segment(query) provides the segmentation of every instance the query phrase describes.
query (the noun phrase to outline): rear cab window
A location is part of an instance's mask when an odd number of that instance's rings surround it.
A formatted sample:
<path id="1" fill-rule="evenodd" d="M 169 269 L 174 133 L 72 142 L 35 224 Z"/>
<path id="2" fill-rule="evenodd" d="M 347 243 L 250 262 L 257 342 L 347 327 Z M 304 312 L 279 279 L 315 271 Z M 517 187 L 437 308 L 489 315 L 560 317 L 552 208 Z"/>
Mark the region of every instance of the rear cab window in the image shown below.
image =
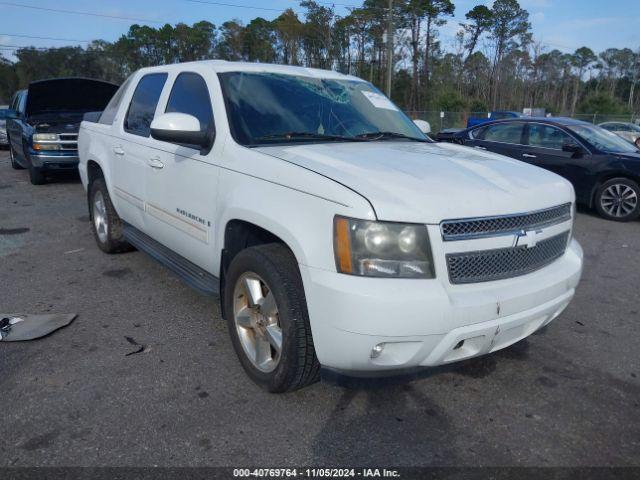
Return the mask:
<path id="1" fill-rule="evenodd" d="M 124 95 L 126 92 L 131 82 L 132 77 L 130 76 L 123 83 L 116 92 L 107 105 L 100 116 L 98 123 L 108 125 L 112 125 L 121 103 Z"/>
<path id="2" fill-rule="evenodd" d="M 168 73 L 151 73 L 143 76 L 138 83 L 135 90 L 128 109 L 124 122 L 123 127 L 125 131 L 131 134 L 143 137 L 150 137 L 150 126 L 155 114 L 156 108 L 161 94 L 168 76 Z"/>

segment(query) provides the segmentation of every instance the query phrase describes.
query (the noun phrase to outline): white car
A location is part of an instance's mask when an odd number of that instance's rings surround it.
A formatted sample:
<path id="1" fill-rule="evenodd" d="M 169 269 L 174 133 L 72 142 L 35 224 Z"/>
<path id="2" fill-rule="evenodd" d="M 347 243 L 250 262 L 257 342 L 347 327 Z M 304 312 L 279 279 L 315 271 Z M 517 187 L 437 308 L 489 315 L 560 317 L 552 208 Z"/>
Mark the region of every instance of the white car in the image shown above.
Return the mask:
<path id="1" fill-rule="evenodd" d="M 367 81 L 333 72 L 298 67 L 206 61 L 141 69 L 123 84 L 96 124 L 84 120 L 79 133 L 80 174 L 87 194 L 98 247 L 108 253 L 124 251 L 133 246 L 152 255 L 197 288 L 219 296 L 235 350 L 249 377 L 271 392 L 293 391 L 318 379 L 320 366 L 351 375 L 378 375 L 458 361 L 500 350 L 530 335 L 556 318 L 570 303 L 581 276 L 583 253 L 572 234 L 575 201 L 573 187 L 560 176 L 509 158 L 453 144 L 434 143 L 389 100 Z"/>

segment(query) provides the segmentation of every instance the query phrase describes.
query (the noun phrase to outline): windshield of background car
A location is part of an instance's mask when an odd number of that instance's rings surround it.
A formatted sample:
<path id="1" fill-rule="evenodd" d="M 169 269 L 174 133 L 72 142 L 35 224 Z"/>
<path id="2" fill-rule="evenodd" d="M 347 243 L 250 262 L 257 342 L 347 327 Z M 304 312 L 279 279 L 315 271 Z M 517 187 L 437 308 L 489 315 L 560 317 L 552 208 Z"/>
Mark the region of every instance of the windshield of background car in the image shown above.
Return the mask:
<path id="1" fill-rule="evenodd" d="M 590 125 L 568 125 L 567 127 L 574 132 L 582 137 L 598 149 L 605 152 L 612 153 L 635 153 L 639 150 L 632 144 L 613 133 L 599 127 Z"/>
<path id="2" fill-rule="evenodd" d="M 376 132 L 389 132 L 425 141 L 426 137 L 405 114 L 371 84 L 362 81 L 320 78 L 271 73 L 237 72 L 228 72 L 219 74 L 225 99 L 231 132 L 237 142 L 242 145 L 251 146 L 288 142 L 321 142 L 324 135 L 328 141 L 331 136 L 353 138 L 359 135 Z M 285 136 L 293 132 L 307 134 L 307 137 L 298 135 Z"/>

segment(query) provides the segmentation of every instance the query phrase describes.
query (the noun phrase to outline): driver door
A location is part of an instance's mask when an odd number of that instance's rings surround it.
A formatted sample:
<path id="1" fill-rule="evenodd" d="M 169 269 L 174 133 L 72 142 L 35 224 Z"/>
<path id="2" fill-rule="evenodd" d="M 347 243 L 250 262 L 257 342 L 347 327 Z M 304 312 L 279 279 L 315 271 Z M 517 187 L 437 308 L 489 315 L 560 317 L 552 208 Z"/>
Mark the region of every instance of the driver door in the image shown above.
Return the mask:
<path id="1" fill-rule="evenodd" d="M 198 119 L 202 130 L 210 133 L 211 143 L 209 148 L 205 149 L 192 145 L 175 144 L 154 139 L 150 166 L 146 169 L 147 217 L 149 235 L 162 244 L 215 276 L 220 273 L 215 270 L 218 260 L 213 253 L 214 232 L 219 172 L 219 167 L 215 164 L 216 151 L 213 147 L 215 129 L 212 104 L 213 86 L 208 83 L 210 75 L 194 66 L 187 72 L 174 72 L 169 79 L 169 85 L 160 101 L 160 107 L 157 114 L 175 112 L 189 114 Z"/>

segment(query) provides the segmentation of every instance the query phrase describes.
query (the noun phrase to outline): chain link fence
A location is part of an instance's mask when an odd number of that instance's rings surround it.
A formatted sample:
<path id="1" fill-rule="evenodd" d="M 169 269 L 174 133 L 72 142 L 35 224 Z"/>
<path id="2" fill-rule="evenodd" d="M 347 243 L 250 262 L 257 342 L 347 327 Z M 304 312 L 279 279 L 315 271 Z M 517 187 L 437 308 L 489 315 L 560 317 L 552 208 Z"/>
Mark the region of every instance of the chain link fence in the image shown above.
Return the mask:
<path id="1" fill-rule="evenodd" d="M 452 128 L 466 128 L 468 118 L 488 118 L 489 112 L 476 112 L 422 111 L 405 111 L 410 118 L 424 120 L 429 122 L 433 133 Z M 612 114 L 576 114 L 572 116 L 568 115 L 556 115 L 559 116 L 570 117 L 592 123 L 596 124 L 613 121 L 622 122 L 640 122 L 640 116 L 633 114 L 622 115 Z"/>

